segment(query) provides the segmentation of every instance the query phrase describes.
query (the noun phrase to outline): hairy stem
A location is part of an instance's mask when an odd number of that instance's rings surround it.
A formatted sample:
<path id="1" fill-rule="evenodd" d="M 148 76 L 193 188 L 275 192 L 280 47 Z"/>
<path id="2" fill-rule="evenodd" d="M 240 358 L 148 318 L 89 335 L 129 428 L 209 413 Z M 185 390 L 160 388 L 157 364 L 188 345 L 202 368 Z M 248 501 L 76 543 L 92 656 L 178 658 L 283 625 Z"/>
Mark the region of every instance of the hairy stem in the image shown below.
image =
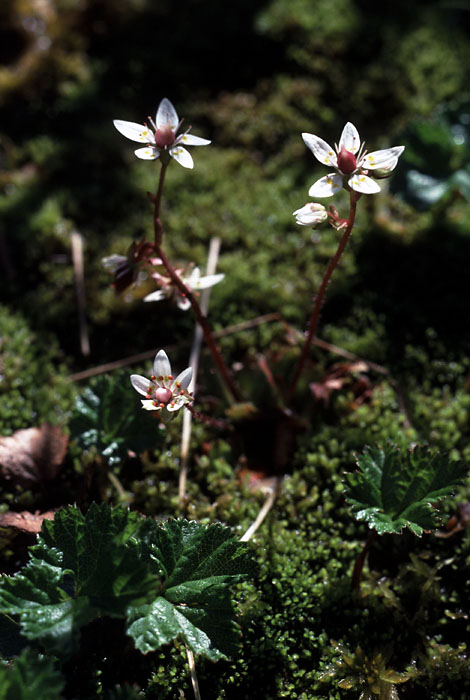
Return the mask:
<path id="1" fill-rule="evenodd" d="M 354 590 L 358 589 L 360 584 L 363 568 L 367 555 L 373 544 L 378 534 L 377 530 L 372 529 L 364 546 L 362 551 L 355 561 L 352 577 L 351 585 L 351 589 Z"/>
<path id="2" fill-rule="evenodd" d="M 203 332 L 205 340 L 212 355 L 214 363 L 219 371 L 220 375 L 230 394 L 235 401 L 241 401 L 241 396 L 224 361 L 216 344 L 213 334 L 206 317 L 201 308 L 194 294 L 190 291 L 176 271 L 162 247 L 163 233 L 163 228 L 160 216 L 160 207 L 164 181 L 167 165 L 168 164 L 162 163 L 158 188 L 154 201 L 154 245 L 156 253 L 160 259 L 174 285 L 178 288 L 181 293 L 190 303 L 197 320 Z"/>
<path id="3" fill-rule="evenodd" d="M 325 273 L 315 299 L 312 313 L 304 345 L 291 382 L 288 393 L 288 398 L 291 399 L 294 393 L 299 378 L 302 372 L 314 338 L 321 310 L 324 300 L 329 282 L 350 237 L 355 221 L 357 201 L 361 195 L 350 190 L 350 208 L 346 226 L 337 250 L 330 262 Z"/>

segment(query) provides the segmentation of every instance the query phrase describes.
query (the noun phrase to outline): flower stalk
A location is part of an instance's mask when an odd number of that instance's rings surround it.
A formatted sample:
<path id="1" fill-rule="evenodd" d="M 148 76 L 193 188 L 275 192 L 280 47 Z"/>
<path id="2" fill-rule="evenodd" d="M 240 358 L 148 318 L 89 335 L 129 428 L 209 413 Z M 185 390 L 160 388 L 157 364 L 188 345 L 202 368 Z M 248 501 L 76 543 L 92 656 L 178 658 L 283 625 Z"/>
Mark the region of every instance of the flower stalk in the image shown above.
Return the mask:
<path id="1" fill-rule="evenodd" d="M 330 262 L 324 275 L 315 300 L 304 345 L 293 376 L 289 389 L 288 398 L 292 398 L 299 378 L 302 372 L 314 339 L 321 310 L 329 282 L 350 237 L 355 221 L 357 202 L 361 194 L 350 189 L 350 206 L 348 218 L 337 250 Z"/>

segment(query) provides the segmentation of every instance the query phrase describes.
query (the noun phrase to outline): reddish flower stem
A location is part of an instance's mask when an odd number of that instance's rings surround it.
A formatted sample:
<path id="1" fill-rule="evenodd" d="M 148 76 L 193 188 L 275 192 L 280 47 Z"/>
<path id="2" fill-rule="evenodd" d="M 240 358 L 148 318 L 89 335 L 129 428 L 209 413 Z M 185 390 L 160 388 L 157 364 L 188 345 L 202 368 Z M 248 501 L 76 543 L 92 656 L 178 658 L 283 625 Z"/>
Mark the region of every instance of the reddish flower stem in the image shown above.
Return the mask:
<path id="1" fill-rule="evenodd" d="M 157 193 L 154 199 L 154 222 L 155 240 L 154 245 L 156 253 L 160 259 L 174 285 L 178 288 L 181 293 L 190 303 L 197 320 L 202 329 L 204 336 L 206 342 L 212 355 L 214 362 L 228 390 L 235 401 L 241 401 L 241 396 L 224 361 L 216 344 L 213 334 L 206 317 L 203 313 L 199 304 L 195 296 L 184 283 L 171 263 L 168 257 L 162 248 L 163 232 L 163 228 L 160 217 L 160 206 L 167 164 L 162 163 L 158 188 Z"/>
<path id="2" fill-rule="evenodd" d="M 372 529 L 364 546 L 362 551 L 355 561 L 352 577 L 351 585 L 351 589 L 355 590 L 359 588 L 361 578 L 364 564 L 368 553 L 372 546 L 378 534 L 377 530 Z"/>
<path id="3" fill-rule="evenodd" d="M 325 273 L 315 299 L 306 339 L 291 382 L 288 393 L 288 398 L 291 399 L 294 393 L 299 378 L 302 372 L 314 339 L 317 326 L 329 282 L 350 237 L 355 221 L 357 201 L 361 195 L 350 190 L 350 208 L 346 226 L 337 250 L 330 262 Z"/>

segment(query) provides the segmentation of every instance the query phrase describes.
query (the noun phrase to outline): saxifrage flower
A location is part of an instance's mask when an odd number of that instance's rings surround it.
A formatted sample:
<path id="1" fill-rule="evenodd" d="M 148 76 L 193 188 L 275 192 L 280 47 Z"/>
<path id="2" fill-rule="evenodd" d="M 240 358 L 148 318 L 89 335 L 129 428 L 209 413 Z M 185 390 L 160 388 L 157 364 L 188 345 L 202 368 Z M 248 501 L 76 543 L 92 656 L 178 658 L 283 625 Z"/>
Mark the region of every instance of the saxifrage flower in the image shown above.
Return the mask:
<path id="1" fill-rule="evenodd" d="M 155 357 L 153 365 L 153 373 L 149 379 L 136 374 L 130 375 L 130 380 L 133 387 L 138 393 L 146 397 L 142 402 L 142 407 L 147 410 L 158 411 L 165 409 L 170 412 L 177 411 L 194 399 L 191 393 L 187 390 L 192 378 L 192 368 L 188 367 L 174 379 L 171 370 L 171 366 L 167 355 L 164 350 L 160 350 Z"/>
<path id="2" fill-rule="evenodd" d="M 380 178 L 385 176 L 395 168 L 399 157 L 404 150 L 404 146 L 398 146 L 368 153 L 363 142 L 361 145 L 359 134 L 356 127 L 349 121 L 343 129 L 339 143 L 334 149 L 324 140 L 313 134 L 303 133 L 302 138 L 307 146 L 321 163 L 332 167 L 335 171 L 323 177 L 313 184 L 309 190 L 309 195 L 313 197 L 328 197 L 333 195 L 345 186 L 360 193 L 371 194 L 379 192 L 380 187 L 375 180 L 368 176 L 369 171 L 380 170 Z"/>
<path id="3" fill-rule="evenodd" d="M 177 305 L 181 310 L 185 310 L 189 309 L 191 305 L 189 301 L 181 292 L 171 279 L 154 272 L 153 277 L 162 288 L 145 296 L 143 301 L 147 302 L 160 301 L 167 298 L 175 300 Z M 222 280 L 225 275 L 221 273 L 211 275 L 201 276 L 199 267 L 195 267 L 188 276 L 183 276 L 180 271 L 176 270 L 183 282 L 190 292 L 195 292 L 210 288 Z"/>
<path id="4" fill-rule="evenodd" d="M 137 157 L 146 160 L 154 160 L 162 156 L 173 157 L 182 167 L 193 168 L 193 160 L 191 155 L 182 145 L 197 146 L 208 145 L 212 141 L 189 134 L 189 129 L 179 134 L 178 131 L 182 124 L 172 103 L 165 97 L 160 103 L 154 121 L 149 117 L 149 124 L 142 125 L 137 123 L 121 120 L 114 120 L 113 123 L 116 129 L 127 138 L 133 141 L 148 144 L 134 152 Z"/>

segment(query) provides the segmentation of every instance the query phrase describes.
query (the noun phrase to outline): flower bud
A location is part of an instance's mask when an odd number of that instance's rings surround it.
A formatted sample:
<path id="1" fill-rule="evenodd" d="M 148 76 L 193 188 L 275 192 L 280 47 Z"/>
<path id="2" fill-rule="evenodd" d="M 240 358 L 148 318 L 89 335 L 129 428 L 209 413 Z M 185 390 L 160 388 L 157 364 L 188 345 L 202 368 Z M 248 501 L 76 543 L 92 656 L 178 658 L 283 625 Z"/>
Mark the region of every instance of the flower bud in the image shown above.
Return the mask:
<path id="1" fill-rule="evenodd" d="M 307 203 L 305 206 L 295 211 L 293 214 L 296 218 L 296 223 L 300 225 L 315 227 L 323 223 L 329 218 L 325 207 L 318 203 Z"/>

